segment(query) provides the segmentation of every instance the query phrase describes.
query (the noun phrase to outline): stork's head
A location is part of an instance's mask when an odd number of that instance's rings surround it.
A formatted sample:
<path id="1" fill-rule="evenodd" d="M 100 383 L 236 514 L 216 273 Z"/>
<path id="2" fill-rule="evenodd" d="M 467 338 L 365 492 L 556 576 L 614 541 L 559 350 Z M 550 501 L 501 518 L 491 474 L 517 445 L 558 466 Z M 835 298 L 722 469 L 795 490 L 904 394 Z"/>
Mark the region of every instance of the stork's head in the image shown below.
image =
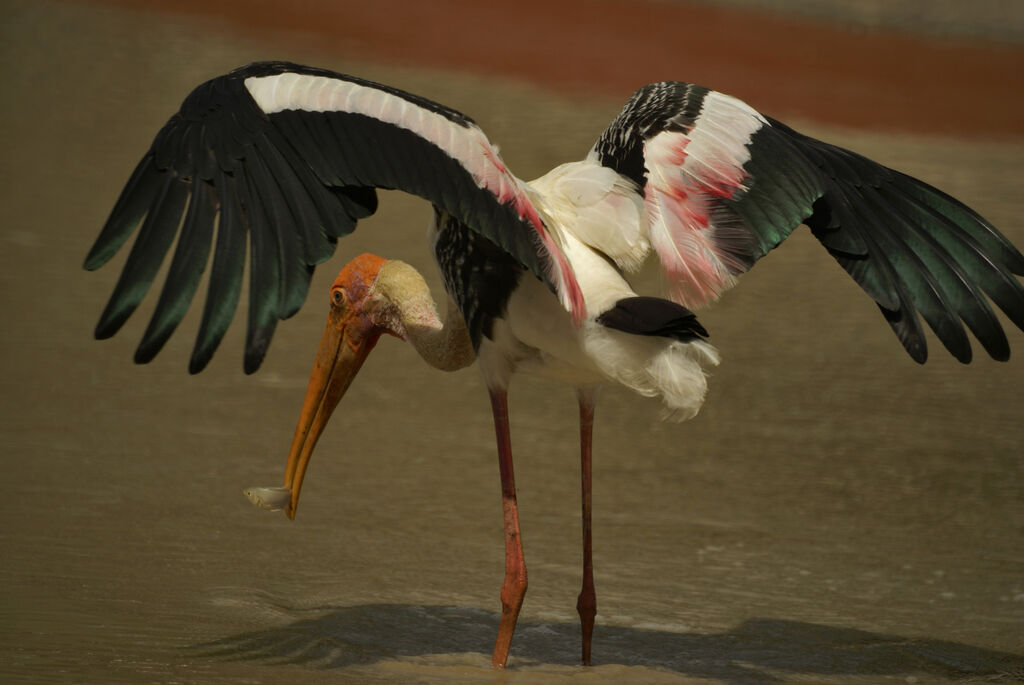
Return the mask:
<path id="1" fill-rule="evenodd" d="M 268 509 L 284 509 L 289 518 L 294 518 L 303 477 L 316 442 L 338 404 L 383 332 L 411 342 L 423 359 L 432 366 L 442 370 L 453 371 L 471 364 L 475 357 L 472 342 L 459 313 L 445 325 L 440 321 L 426 282 L 414 268 L 403 262 L 365 254 L 351 261 L 342 269 L 330 290 L 328 320 L 319 346 L 287 463 L 284 486 L 279 488 L 250 488 L 244 492 L 255 504 Z"/>
<path id="2" fill-rule="evenodd" d="M 311 454 L 331 415 L 383 332 L 405 338 L 401 322 L 386 288 L 381 288 L 379 283 L 387 280 L 387 265 L 394 263 L 374 255 L 364 253 L 344 266 L 330 289 L 328 320 L 319 345 L 287 463 L 283 488 L 250 488 L 244 493 L 257 505 L 270 509 L 284 509 L 289 518 L 294 518 L 302 482 Z"/>

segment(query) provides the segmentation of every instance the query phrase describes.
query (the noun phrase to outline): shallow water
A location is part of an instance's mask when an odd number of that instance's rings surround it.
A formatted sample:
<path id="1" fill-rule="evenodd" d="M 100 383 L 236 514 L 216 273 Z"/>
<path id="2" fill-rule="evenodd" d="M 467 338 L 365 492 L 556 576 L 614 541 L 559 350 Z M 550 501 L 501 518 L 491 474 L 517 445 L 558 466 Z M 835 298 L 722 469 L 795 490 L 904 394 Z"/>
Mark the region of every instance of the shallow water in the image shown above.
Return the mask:
<path id="1" fill-rule="evenodd" d="M 793 238 L 702 317 L 724 358 L 701 416 L 686 425 L 659 424 L 657 403 L 609 389 L 598 404 L 595 464 L 595 555 L 599 610 L 592 670 L 577 667 L 576 602 L 579 548 L 575 407 L 570 391 L 524 377 L 512 391 L 513 438 L 530 586 L 506 674 L 489 671 L 503 564 L 499 489 L 486 395 L 474 370 L 447 375 L 426 369 L 409 348 L 383 340 L 338 411 L 315 454 L 296 521 L 252 508 L 241 488 L 278 483 L 322 324 L 327 287 L 343 257 L 319 270 L 305 310 L 280 326 L 263 370 L 248 378 L 241 373 L 242 325 L 233 328 L 209 370 L 193 378 L 184 371 L 198 316 L 193 311 L 156 362 L 140 368 L 129 361 L 147 319 L 138 315 L 111 342 L 92 342 L 91 329 L 117 276 L 117 264 L 87 275 L 80 263 L 128 174 L 158 128 L 195 83 L 253 59 L 285 56 L 394 83 L 470 112 L 500 145 L 510 167 L 525 178 L 584 153 L 619 103 L 571 100 L 492 80 L 350 63 L 183 23 L 159 23 L 132 13 L 62 4 L 3 3 L 4 154 L 0 161 L 0 272 L 4 310 L 2 424 L 6 471 L 2 524 L 0 675 L 5 682 L 259 683 L 380 682 L 938 682 L 1024 678 L 1024 363 L 1024 334 L 1010 333 L 1015 360 L 958 365 L 937 348 L 924 368 L 909 361 L 873 306 L 808 235 Z M 1024 147 L 812 129 L 918 176 L 975 205 L 1019 244 L 1024 244 Z M 410 261 L 437 282 L 422 237 L 429 212 L 424 203 L 389 192 L 379 213 L 340 247 L 346 257 L 368 250 Z"/>

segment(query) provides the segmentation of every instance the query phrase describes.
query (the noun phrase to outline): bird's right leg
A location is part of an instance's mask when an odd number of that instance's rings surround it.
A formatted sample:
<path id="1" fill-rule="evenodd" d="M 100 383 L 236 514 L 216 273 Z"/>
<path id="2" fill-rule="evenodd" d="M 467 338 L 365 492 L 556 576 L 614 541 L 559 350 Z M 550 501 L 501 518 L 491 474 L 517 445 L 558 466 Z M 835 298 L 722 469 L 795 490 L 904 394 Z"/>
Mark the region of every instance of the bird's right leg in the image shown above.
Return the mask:
<path id="1" fill-rule="evenodd" d="M 503 503 L 505 538 L 505 579 L 501 590 L 502 614 L 492 660 L 492 668 L 505 668 L 512 638 L 527 586 L 527 577 L 520 532 L 511 449 L 506 390 L 490 390 L 490 398 L 492 407 L 497 443 Z"/>
<path id="2" fill-rule="evenodd" d="M 592 388 L 582 388 L 577 391 L 579 411 L 581 462 L 582 539 L 583 545 L 583 571 L 582 588 L 577 600 L 577 609 L 581 622 L 582 664 L 589 667 L 591 661 L 591 643 L 596 613 L 596 596 L 593 577 L 591 512 L 592 508 L 592 469 L 591 464 L 593 424 L 596 390 Z"/>

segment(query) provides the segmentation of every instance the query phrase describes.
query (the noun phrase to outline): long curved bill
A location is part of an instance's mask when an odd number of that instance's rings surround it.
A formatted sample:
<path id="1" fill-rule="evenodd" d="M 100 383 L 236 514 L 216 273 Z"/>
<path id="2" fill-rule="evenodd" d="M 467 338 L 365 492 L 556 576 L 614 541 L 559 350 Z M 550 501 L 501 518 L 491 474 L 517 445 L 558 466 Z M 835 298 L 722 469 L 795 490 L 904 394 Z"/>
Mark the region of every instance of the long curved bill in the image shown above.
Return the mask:
<path id="1" fill-rule="evenodd" d="M 302 483 L 312 452 L 331 415 L 380 337 L 382 331 L 349 312 L 332 309 L 320 343 L 309 381 L 301 412 L 287 461 L 283 487 L 248 488 L 243 492 L 255 505 L 272 510 L 283 509 L 289 518 L 294 519 Z"/>

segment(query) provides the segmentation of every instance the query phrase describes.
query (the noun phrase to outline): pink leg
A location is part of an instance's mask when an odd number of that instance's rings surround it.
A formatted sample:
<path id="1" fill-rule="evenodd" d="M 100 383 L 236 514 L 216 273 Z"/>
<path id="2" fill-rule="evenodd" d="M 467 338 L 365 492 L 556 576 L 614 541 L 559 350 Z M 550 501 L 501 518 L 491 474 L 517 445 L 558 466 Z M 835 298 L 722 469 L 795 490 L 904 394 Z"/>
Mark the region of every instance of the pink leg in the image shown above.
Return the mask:
<path id="1" fill-rule="evenodd" d="M 581 389 L 578 394 L 580 425 L 582 510 L 583 562 L 583 573 L 582 588 L 577 601 L 577 610 L 580 615 L 582 639 L 582 664 L 588 666 L 591 662 L 591 641 L 596 613 L 596 596 L 593 579 L 591 514 L 592 508 L 591 488 L 592 480 L 591 453 L 595 398 L 593 390 Z"/>
<path id="2" fill-rule="evenodd" d="M 506 392 L 502 390 L 492 390 L 490 394 L 497 442 L 503 502 L 506 549 L 505 554 L 505 579 L 501 590 L 502 612 L 498 634 L 492 659 L 492 667 L 501 669 L 505 667 L 508 657 L 510 645 L 527 587 L 526 569 L 521 540 L 515 489 Z"/>

